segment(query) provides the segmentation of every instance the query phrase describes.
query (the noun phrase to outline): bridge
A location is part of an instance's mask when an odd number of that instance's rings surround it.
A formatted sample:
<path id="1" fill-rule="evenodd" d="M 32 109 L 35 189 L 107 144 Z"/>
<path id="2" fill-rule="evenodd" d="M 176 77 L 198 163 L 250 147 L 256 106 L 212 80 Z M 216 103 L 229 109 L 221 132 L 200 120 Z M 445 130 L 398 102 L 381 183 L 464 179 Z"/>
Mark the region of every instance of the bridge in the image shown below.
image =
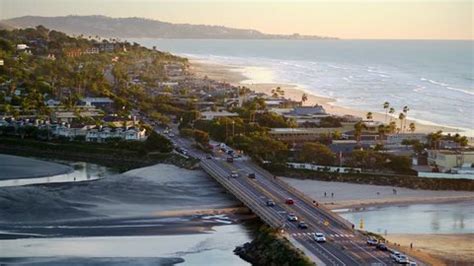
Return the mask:
<path id="1" fill-rule="evenodd" d="M 243 203 L 263 221 L 271 227 L 283 231 L 292 244 L 299 248 L 318 265 L 394 265 L 388 252 L 381 251 L 366 243 L 367 238 L 358 231 L 354 230 L 351 223 L 312 200 L 306 195 L 292 187 L 278 177 L 274 176 L 248 159 L 236 159 L 232 162 L 227 162 L 225 155 L 210 157 L 200 151 L 193 149 L 190 141 L 179 137 L 173 140 L 180 146 L 188 148 L 190 157 L 201 158 L 200 163 L 201 168 Z M 294 214 L 308 225 L 308 229 L 300 229 L 297 223 L 288 221 L 287 217 L 290 212 Z M 314 232 L 322 232 L 326 237 L 327 243 L 317 243 L 314 239 Z M 295 203 L 290 205 L 285 202 L 287 198 L 292 198 Z M 267 200 L 273 200 L 276 206 L 267 206 Z M 232 178 L 231 173 L 238 173 L 240 177 Z M 250 173 L 255 173 L 255 178 L 246 177 Z"/>

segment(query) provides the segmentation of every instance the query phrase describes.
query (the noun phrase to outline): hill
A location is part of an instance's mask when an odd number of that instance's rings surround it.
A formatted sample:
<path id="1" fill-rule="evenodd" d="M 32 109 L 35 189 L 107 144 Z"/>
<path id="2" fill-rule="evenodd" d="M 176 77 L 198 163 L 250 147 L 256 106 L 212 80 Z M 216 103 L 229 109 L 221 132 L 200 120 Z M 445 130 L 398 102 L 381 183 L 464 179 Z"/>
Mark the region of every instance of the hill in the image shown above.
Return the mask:
<path id="1" fill-rule="evenodd" d="M 64 32 L 69 34 L 80 35 L 80 34 L 105 37 L 132 38 L 178 38 L 201 39 L 328 39 L 328 37 L 314 36 L 294 34 L 290 35 L 266 34 L 256 30 L 230 28 L 222 26 L 184 24 L 177 24 L 148 19 L 134 17 L 128 18 L 114 18 L 103 16 L 72 16 L 51 17 L 29 16 L 14 18 L 2 21 L 0 23 L 19 28 L 27 28 L 42 25 L 48 28 Z"/>

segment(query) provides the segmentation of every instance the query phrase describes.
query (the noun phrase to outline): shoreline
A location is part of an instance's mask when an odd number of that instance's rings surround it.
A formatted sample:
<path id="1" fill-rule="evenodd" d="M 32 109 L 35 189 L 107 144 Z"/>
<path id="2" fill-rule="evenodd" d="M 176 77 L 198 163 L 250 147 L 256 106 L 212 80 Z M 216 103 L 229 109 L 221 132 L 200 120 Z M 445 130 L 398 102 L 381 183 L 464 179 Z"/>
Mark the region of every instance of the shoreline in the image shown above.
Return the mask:
<path id="1" fill-rule="evenodd" d="M 350 115 L 358 117 L 365 118 L 368 110 L 361 110 L 337 105 L 337 99 L 325 96 L 318 95 L 311 91 L 300 87 L 296 85 L 279 83 L 248 83 L 249 79 L 243 74 L 240 67 L 225 65 L 202 59 L 189 59 L 190 65 L 190 71 L 198 77 L 202 77 L 206 76 L 217 81 L 229 83 L 235 86 L 244 86 L 259 93 L 271 94 L 271 90 L 279 87 L 283 89 L 285 93 L 284 97 L 296 101 L 300 101 L 303 94 L 306 94 L 308 99 L 303 105 L 310 106 L 318 104 L 322 106 L 329 114 L 336 115 Z M 412 122 L 416 124 L 416 133 L 431 133 L 441 130 L 445 133 L 457 133 L 466 134 L 469 129 L 464 129 L 436 124 L 426 121 L 422 121 L 412 118 L 407 118 L 407 124 Z M 385 114 L 378 111 L 369 111 L 373 113 L 373 120 L 386 123 L 390 121 L 390 115 L 385 118 Z M 399 124 L 398 117 L 393 120 Z M 383 102 L 379 103 L 382 107 Z"/>

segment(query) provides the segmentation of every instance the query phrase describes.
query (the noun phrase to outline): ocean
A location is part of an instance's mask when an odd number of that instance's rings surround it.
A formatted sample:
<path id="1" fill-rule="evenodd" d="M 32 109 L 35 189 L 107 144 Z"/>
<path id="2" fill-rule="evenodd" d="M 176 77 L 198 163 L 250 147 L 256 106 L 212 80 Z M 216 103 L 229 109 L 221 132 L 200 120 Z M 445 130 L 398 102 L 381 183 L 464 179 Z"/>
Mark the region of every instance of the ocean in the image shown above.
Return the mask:
<path id="1" fill-rule="evenodd" d="M 246 83 L 279 83 L 296 85 L 315 95 L 334 98 L 337 105 L 360 110 L 384 113 L 382 105 L 387 100 L 398 114 L 406 104 L 410 109 L 407 117 L 428 124 L 443 125 L 467 130 L 466 135 L 474 136 L 474 84 L 474 46 L 472 41 L 426 41 L 404 40 L 319 40 L 309 41 L 287 40 L 201 40 L 179 39 L 129 39 L 148 47 L 156 46 L 157 49 L 188 57 L 236 67 L 247 77 Z"/>

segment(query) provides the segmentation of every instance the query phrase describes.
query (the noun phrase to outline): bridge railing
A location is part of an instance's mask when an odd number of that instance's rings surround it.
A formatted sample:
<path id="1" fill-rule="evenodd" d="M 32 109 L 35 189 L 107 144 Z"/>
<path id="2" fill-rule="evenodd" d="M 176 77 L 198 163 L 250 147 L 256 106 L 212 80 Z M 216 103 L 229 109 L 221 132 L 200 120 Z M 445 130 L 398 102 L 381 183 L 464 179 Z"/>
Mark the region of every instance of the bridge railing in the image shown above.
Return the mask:
<path id="1" fill-rule="evenodd" d="M 273 228 L 279 228 L 281 225 L 281 221 L 269 215 L 267 215 L 261 210 L 262 206 L 252 200 L 250 195 L 245 194 L 241 191 L 233 184 L 227 178 L 220 175 L 213 170 L 211 166 L 204 162 L 201 162 L 201 168 L 205 171 L 225 188 L 230 192 L 238 199 L 243 203 L 253 212 L 258 216 L 266 223 Z"/>

